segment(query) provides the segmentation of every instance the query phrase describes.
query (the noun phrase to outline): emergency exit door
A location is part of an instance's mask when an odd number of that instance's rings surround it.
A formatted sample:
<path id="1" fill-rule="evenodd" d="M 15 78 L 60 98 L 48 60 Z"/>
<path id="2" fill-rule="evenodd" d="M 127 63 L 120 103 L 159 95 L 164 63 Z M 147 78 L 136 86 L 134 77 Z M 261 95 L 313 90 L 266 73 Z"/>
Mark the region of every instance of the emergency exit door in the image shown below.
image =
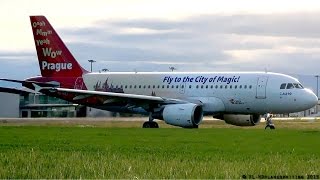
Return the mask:
<path id="1" fill-rule="evenodd" d="M 186 83 L 181 83 L 179 87 L 179 91 L 182 95 L 183 93 L 184 95 L 186 87 Z"/>

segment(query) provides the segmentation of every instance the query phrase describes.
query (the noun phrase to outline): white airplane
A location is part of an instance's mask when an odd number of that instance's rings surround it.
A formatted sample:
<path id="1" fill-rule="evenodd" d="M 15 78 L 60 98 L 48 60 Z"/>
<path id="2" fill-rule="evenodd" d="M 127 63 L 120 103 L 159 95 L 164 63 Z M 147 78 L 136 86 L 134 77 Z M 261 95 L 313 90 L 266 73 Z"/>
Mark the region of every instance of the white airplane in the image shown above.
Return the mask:
<path id="1" fill-rule="evenodd" d="M 204 115 L 211 115 L 233 125 L 244 126 L 253 126 L 259 123 L 262 115 L 268 113 L 288 113 L 302 111 L 314 107 L 317 103 L 318 99 L 312 91 L 303 87 L 297 79 L 283 74 L 267 72 L 111 72 L 95 73 L 89 72 L 82 68 L 72 55 L 51 25 L 44 16 L 30 16 L 31 24 L 41 72 L 41 76 L 29 78 L 23 81 L 2 79 L 8 81 L 19 82 L 24 86 L 38 91 L 49 96 L 57 97 L 71 102 L 109 111 L 144 114 L 149 116 L 149 120 L 143 124 L 143 128 L 159 128 L 158 124 L 153 119 L 163 120 L 168 124 L 188 128 L 197 128 L 201 123 Z"/>

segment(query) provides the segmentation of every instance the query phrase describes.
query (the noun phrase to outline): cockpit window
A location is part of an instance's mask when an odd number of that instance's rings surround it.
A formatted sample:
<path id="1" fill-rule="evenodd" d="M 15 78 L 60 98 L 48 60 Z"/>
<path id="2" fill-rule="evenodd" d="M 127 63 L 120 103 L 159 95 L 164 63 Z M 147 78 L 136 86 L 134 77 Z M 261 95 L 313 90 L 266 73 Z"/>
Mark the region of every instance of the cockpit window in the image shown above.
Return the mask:
<path id="1" fill-rule="evenodd" d="M 304 87 L 299 83 L 283 83 L 280 85 L 280 89 L 291 89 L 295 88 L 300 89 L 304 89 Z"/>
<path id="2" fill-rule="evenodd" d="M 294 84 L 295 88 L 302 89 L 303 89 L 303 86 L 301 84 L 295 83 Z"/>
<path id="3" fill-rule="evenodd" d="M 286 87 L 286 83 L 282 83 L 284 84 L 281 84 L 280 89 L 285 89 Z"/>
<path id="4" fill-rule="evenodd" d="M 295 86 L 291 83 L 288 83 L 286 89 L 293 89 L 294 87 Z"/>

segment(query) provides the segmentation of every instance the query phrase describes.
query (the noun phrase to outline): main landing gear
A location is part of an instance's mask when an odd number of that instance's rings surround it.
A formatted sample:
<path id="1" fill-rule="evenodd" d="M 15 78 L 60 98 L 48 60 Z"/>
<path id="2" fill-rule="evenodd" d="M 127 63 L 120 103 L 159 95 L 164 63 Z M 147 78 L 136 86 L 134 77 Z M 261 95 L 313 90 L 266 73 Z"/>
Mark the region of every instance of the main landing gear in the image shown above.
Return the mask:
<path id="1" fill-rule="evenodd" d="M 151 115 L 150 113 L 149 117 L 149 121 L 144 122 L 143 124 L 143 128 L 159 128 L 159 127 L 158 123 L 153 121 L 154 120 Z"/>
<path id="2" fill-rule="evenodd" d="M 159 128 L 159 126 L 157 122 L 151 121 L 152 122 L 148 121 L 143 123 L 143 128 Z"/>

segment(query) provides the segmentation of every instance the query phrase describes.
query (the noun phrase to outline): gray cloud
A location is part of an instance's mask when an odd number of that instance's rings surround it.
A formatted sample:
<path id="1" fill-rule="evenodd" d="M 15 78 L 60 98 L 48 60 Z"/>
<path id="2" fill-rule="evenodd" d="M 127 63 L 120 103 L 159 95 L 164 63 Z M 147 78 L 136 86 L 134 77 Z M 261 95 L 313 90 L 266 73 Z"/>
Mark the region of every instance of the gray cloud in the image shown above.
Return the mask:
<path id="1" fill-rule="evenodd" d="M 152 19 L 145 19 L 110 21 L 97 21 L 93 27 L 57 29 L 62 38 L 75 56 L 85 68 L 89 69 L 88 59 L 94 59 L 98 61 L 94 66 L 94 70 L 105 68 L 115 71 L 131 71 L 135 69 L 139 71 L 169 71 L 168 67 L 172 65 L 177 67 L 179 71 L 262 71 L 266 68 L 271 71 L 287 73 L 296 73 L 315 74 L 319 71 L 315 63 L 320 61 L 318 53 L 320 54 L 320 20 L 318 20 L 320 13 L 297 13 L 293 14 L 273 14 L 259 15 L 251 14 L 221 15 L 217 14 L 209 15 L 203 15 L 175 21 Z M 35 52 L 10 53 L 0 52 L 1 76 L 12 74 L 17 66 L 13 63 L 19 62 L 24 71 L 20 73 L 26 77 L 39 74 L 39 70 Z M 245 50 L 241 57 L 228 52 Z M 257 50 L 266 51 L 256 56 Z"/>
<path id="2" fill-rule="evenodd" d="M 225 15 L 207 15 L 199 16 L 177 21 L 170 21 L 154 19 L 145 19 L 110 21 L 97 21 L 94 28 L 86 28 L 74 30 L 64 29 L 61 31 L 71 37 L 77 36 L 80 40 L 71 41 L 70 46 L 76 57 L 81 57 L 83 63 L 88 64 L 85 59 L 95 59 L 115 70 L 132 70 L 133 67 L 147 71 L 149 70 L 160 71 L 166 70 L 170 62 L 174 65 L 179 66 L 181 71 L 229 71 L 264 70 L 265 67 L 280 72 L 300 71 L 299 67 L 305 65 L 305 62 L 314 62 L 320 60 L 313 54 L 319 51 L 305 52 L 310 48 L 317 49 L 320 45 L 320 23 L 318 19 L 320 13 L 298 13 L 294 14 L 280 14 L 258 15 L 253 14 Z M 269 52 L 258 57 L 253 61 L 244 57 L 235 57 L 226 51 L 243 50 L 248 50 L 249 55 L 254 54 L 258 49 L 266 50 Z M 287 47 L 295 49 L 296 51 L 279 53 L 282 49 Z M 141 29 L 141 32 L 130 32 L 129 29 Z M 313 65 L 309 67 L 311 72 L 317 72 Z"/>
<path id="3" fill-rule="evenodd" d="M 28 58 L 35 58 L 36 56 L 36 55 L 30 52 L 10 52 L 0 51 L 0 61 L 9 61 L 14 60 L 14 61 L 18 60 L 23 61 Z"/>
<path id="4" fill-rule="evenodd" d="M 126 21 L 112 22 L 111 25 L 119 27 L 133 27 L 160 30 L 175 30 L 173 29 L 189 30 L 201 33 L 205 32 L 229 34 L 261 35 L 276 36 L 312 37 L 320 37 L 320 22 L 319 18 L 320 13 L 288 13 L 286 14 L 264 14 L 260 15 L 254 14 L 220 15 L 219 14 L 213 15 L 203 15 L 179 21 L 149 20 L 140 20 Z M 111 23 L 109 22 L 97 22 L 98 25 L 103 26 Z"/>

